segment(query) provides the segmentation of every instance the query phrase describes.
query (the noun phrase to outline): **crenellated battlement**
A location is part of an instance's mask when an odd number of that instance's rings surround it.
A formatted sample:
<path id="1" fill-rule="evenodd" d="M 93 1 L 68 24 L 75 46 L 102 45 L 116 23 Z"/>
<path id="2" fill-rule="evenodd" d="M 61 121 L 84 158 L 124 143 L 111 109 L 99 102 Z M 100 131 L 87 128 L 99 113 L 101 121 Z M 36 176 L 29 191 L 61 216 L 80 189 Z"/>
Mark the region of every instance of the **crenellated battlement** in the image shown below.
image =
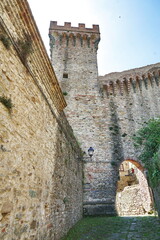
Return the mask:
<path id="1" fill-rule="evenodd" d="M 94 47 L 97 51 L 98 47 L 98 44 L 100 40 L 100 36 L 99 25 L 91 25 L 94 27 L 90 28 L 86 28 L 84 23 L 80 23 L 79 22 L 78 27 L 72 27 L 70 22 L 66 22 L 65 21 L 64 26 L 57 25 L 57 21 L 51 21 L 49 30 L 50 44 L 51 48 L 55 45 L 74 46 L 89 47 L 87 48 Z"/>
<path id="2" fill-rule="evenodd" d="M 99 34 L 100 33 L 99 29 L 99 25 L 91 25 L 94 27 L 90 28 L 85 28 L 85 24 L 84 23 L 80 23 L 79 22 L 78 27 L 73 27 L 71 26 L 71 22 L 65 22 L 64 25 L 65 26 L 57 25 L 57 21 L 52 21 L 50 22 L 50 26 L 49 30 L 52 31 L 52 30 L 56 31 L 54 30 L 64 31 L 79 32 L 91 33 L 95 33 Z"/>
<path id="3" fill-rule="evenodd" d="M 121 72 L 117 72 L 108 74 L 104 76 L 100 76 L 99 79 L 100 84 L 105 91 L 108 98 L 111 95 L 123 95 L 132 92 L 136 93 L 138 91 L 142 91 L 144 88 L 147 89 L 150 87 L 159 86 L 160 84 L 160 63 L 152 65 L 151 65 L 144 67 L 130 70 Z"/>

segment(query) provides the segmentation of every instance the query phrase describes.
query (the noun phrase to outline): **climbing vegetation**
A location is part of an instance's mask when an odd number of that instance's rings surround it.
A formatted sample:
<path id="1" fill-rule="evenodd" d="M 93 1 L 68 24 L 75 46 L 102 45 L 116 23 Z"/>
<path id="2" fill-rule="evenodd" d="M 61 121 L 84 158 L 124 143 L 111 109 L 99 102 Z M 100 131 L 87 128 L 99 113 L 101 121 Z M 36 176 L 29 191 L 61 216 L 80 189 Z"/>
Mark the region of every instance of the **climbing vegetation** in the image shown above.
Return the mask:
<path id="1" fill-rule="evenodd" d="M 32 40 L 30 35 L 26 34 L 25 35 L 25 40 L 21 41 L 23 40 L 19 40 L 18 43 L 18 44 L 20 51 L 21 56 L 24 63 L 26 63 L 27 57 L 30 56 L 28 55 L 33 53 Z"/>
<path id="2" fill-rule="evenodd" d="M 158 119 L 153 119 L 148 121 L 144 127 L 139 130 L 136 134 L 133 139 L 134 139 L 135 147 L 137 147 L 140 151 L 139 159 L 143 162 L 145 167 L 148 171 L 148 175 L 151 186 L 154 187 L 158 186 L 159 183 L 160 185 L 160 118 L 156 118 Z"/>

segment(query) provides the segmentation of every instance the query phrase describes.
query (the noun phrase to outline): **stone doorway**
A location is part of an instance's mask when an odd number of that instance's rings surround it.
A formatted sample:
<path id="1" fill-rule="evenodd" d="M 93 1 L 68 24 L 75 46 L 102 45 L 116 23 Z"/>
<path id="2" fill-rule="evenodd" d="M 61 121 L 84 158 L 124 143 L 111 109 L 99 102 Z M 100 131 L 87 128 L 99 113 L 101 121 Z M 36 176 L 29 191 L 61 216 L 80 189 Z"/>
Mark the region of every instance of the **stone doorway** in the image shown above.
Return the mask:
<path id="1" fill-rule="evenodd" d="M 144 174 L 144 169 L 137 161 L 131 160 L 124 160 L 120 166 L 119 171 L 119 179 L 117 185 L 116 202 L 116 206 L 118 215 L 123 216 L 142 215 L 146 215 L 152 212 L 153 206 L 153 200 L 151 192 L 151 189 L 149 188 L 147 180 Z"/>

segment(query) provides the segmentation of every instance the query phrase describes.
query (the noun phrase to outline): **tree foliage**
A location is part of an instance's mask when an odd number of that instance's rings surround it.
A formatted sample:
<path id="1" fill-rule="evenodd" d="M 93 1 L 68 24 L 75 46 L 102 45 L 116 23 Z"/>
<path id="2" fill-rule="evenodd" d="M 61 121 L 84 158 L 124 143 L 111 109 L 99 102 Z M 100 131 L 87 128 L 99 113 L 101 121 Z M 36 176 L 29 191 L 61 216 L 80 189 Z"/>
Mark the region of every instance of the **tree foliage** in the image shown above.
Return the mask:
<path id="1" fill-rule="evenodd" d="M 160 118 L 156 118 L 158 119 L 153 119 L 148 121 L 148 123 L 146 123 L 145 127 L 142 128 L 137 132 L 135 138 L 134 136 L 134 141 L 135 145 L 140 151 L 139 159 L 143 162 L 145 167 L 148 171 L 149 180 L 152 186 L 152 187 L 156 187 L 160 182 Z"/>

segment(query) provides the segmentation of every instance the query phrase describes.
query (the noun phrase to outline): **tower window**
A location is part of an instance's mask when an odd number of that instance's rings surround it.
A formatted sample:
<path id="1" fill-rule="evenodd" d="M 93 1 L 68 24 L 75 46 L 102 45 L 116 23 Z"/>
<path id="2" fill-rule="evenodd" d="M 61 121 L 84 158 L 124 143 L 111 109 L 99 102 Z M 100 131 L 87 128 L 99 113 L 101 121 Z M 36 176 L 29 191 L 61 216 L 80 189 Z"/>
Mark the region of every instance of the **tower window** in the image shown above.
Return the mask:
<path id="1" fill-rule="evenodd" d="M 63 73 L 63 78 L 68 78 L 68 74 L 67 73 Z"/>

